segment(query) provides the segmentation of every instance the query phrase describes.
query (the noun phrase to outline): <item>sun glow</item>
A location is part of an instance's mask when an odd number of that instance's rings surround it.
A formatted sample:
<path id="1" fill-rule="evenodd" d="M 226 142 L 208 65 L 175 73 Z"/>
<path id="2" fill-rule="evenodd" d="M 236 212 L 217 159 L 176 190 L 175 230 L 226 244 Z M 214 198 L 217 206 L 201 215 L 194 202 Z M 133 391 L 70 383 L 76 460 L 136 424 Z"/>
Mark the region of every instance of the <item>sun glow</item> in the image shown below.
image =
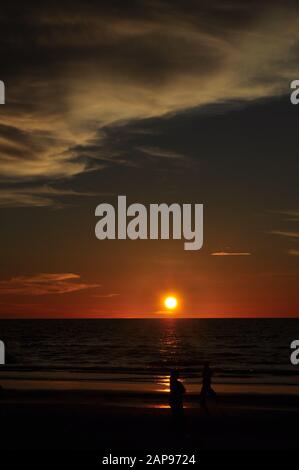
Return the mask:
<path id="1" fill-rule="evenodd" d="M 164 303 L 165 307 L 169 310 L 173 310 L 177 307 L 178 303 L 177 298 L 173 296 L 167 296 L 164 301 Z"/>

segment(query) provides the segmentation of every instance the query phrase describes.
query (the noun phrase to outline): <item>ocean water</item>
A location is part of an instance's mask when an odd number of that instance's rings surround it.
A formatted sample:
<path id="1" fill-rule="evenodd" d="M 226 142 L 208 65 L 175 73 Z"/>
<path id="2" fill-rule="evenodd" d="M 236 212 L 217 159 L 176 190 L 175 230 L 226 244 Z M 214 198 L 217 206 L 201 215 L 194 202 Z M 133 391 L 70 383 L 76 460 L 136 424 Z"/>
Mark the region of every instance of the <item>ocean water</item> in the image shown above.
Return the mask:
<path id="1" fill-rule="evenodd" d="M 38 373 L 42 378 L 59 376 L 67 380 L 119 381 L 148 382 L 167 376 L 172 368 L 178 368 L 186 382 L 198 381 L 203 362 L 209 361 L 214 371 L 214 379 L 215 383 L 299 384 L 299 367 L 292 366 L 290 362 L 290 343 L 299 336 L 299 319 L 112 319 L 86 320 L 0 320 L 0 339 L 6 343 L 6 365 L 0 368 L 0 379 L 4 377 L 32 377 Z"/>

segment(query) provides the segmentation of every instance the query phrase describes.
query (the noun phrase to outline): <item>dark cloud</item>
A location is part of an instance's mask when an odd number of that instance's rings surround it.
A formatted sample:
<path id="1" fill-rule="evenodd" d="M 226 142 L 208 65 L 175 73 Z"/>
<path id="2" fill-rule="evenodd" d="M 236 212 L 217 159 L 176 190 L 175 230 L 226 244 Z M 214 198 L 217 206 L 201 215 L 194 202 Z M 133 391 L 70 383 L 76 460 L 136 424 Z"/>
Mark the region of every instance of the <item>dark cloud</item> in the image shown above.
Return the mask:
<path id="1" fill-rule="evenodd" d="M 112 155 L 101 141 L 105 128 L 134 121 L 176 113 L 195 107 L 234 100 L 250 100 L 286 93 L 286 83 L 299 69 L 297 62 L 299 9 L 295 2 L 221 1 L 134 1 L 129 3 L 117 1 L 87 2 L 53 2 L 46 4 L 12 2 L 1 8 L 0 25 L 0 48 L 3 76 L 7 90 L 6 106 L 1 108 L 0 121 L 0 177 L 15 180 L 52 180 L 71 177 L 111 164 L 122 164 L 128 160 L 116 151 Z M 148 162 L 144 155 L 153 156 L 153 149 L 136 149 L 136 162 Z M 172 149 L 154 149 L 155 157 L 165 159 L 165 152 L 174 154 Z"/>

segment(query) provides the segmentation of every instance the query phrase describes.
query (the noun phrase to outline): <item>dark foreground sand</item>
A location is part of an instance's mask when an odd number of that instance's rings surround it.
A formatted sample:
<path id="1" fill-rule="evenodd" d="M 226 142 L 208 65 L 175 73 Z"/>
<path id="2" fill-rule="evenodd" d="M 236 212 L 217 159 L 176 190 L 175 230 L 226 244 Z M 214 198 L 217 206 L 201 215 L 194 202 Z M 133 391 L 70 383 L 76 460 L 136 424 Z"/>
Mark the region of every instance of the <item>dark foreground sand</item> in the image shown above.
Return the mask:
<path id="1" fill-rule="evenodd" d="M 289 395 L 223 394 L 219 396 L 219 405 L 211 403 L 209 407 L 209 415 L 200 407 L 196 397 L 189 397 L 186 403 L 184 426 L 177 426 L 167 405 L 167 398 L 165 394 L 101 393 L 90 391 L 53 390 L 49 391 L 17 390 L 13 391 L 3 390 L 0 395 L 1 449 L 88 450 L 129 449 L 150 451 L 155 450 L 179 449 L 204 451 L 215 450 L 293 450 L 298 448 L 299 400 L 298 395 Z"/>

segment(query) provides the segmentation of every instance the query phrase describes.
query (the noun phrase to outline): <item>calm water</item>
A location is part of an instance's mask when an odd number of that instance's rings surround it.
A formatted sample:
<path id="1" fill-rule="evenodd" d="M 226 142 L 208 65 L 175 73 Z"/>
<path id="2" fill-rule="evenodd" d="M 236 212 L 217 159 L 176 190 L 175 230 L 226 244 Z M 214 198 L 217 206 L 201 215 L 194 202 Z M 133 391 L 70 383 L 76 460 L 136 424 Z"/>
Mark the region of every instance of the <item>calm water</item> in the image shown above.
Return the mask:
<path id="1" fill-rule="evenodd" d="M 0 321 L 0 338 L 6 343 L 7 365 L 1 368 L 0 374 L 13 373 L 16 377 L 18 372 L 34 373 L 63 372 L 66 379 L 76 373 L 77 379 L 82 380 L 91 377 L 97 380 L 118 379 L 123 375 L 135 381 L 151 381 L 153 376 L 166 375 L 171 368 L 176 367 L 182 371 L 182 375 L 192 381 L 198 377 L 202 362 L 208 359 L 215 370 L 215 382 L 231 383 L 238 382 L 298 384 L 299 369 L 290 364 L 290 344 L 293 339 L 299 338 L 299 319 L 244 319 L 240 320 L 222 319 L 189 319 L 183 320 L 173 319 L 152 320 L 48 320 Z"/>

